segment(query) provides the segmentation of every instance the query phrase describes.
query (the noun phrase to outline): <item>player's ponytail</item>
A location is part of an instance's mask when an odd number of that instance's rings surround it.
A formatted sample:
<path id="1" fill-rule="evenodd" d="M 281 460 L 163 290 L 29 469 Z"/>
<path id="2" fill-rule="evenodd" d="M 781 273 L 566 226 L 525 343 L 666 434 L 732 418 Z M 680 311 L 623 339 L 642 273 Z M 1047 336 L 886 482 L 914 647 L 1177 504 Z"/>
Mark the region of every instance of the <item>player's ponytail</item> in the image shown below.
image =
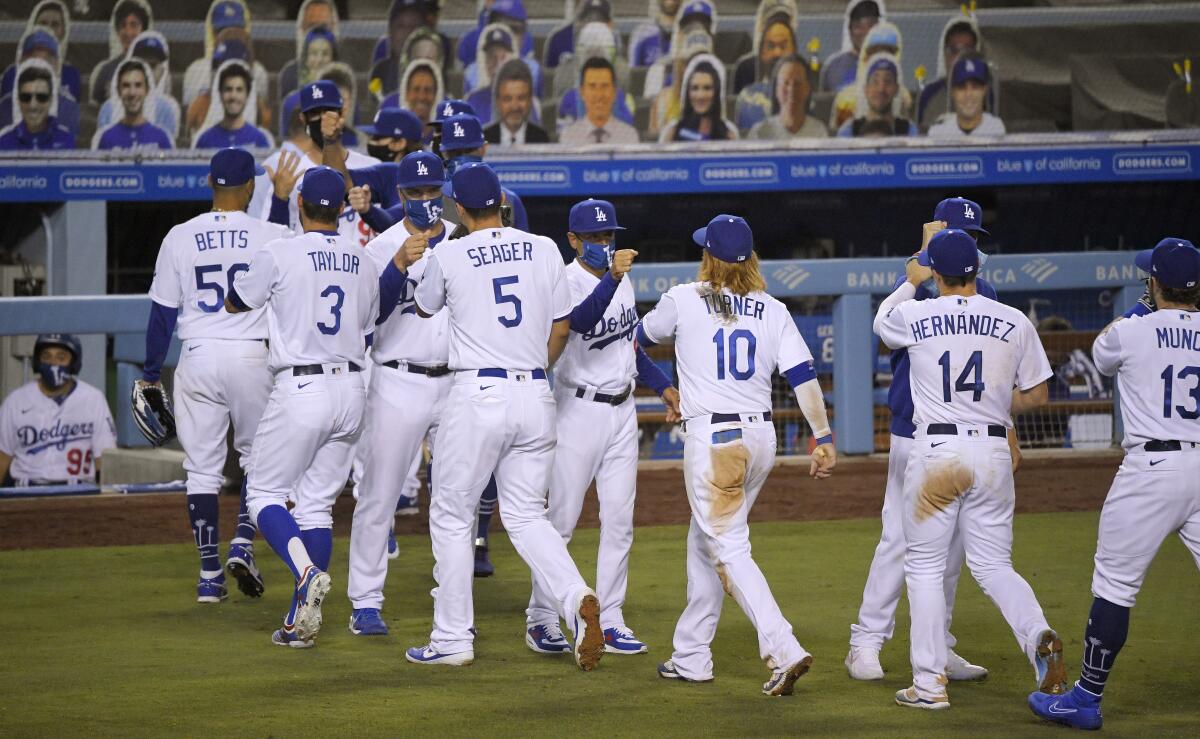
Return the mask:
<path id="1" fill-rule="evenodd" d="M 705 250 L 702 256 L 698 280 L 709 284 L 713 292 L 720 292 L 726 288 L 733 294 L 743 296 L 756 291 L 766 292 L 766 284 L 759 267 L 759 261 L 756 253 L 752 252 L 746 261 L 738 263 L 729 263 L 717 259 Z"/>

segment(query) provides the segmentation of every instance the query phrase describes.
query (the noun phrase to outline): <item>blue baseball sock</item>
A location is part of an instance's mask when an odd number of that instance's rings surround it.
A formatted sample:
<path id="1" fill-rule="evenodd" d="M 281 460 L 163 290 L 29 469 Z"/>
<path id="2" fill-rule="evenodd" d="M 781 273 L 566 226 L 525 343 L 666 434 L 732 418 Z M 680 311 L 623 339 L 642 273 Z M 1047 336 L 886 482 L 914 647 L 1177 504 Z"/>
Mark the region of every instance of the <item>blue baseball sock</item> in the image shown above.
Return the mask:
<path id="1" fill-rule="evenodd" d="M 497 485 L 493 474 L 481 495 L 478 514 L 477 539 L 487 540 L 491 518 L 496 508 L 498 496 Z"/>
<path id="2" fill-rule="evenodd" d="M 241 486 L 237 528 L 232 543 L 237 544 L 248 545 L 252 544 L 257 529 L 252 518 L 249 514 L 246 501 L 247 491 L 247 480 L 244 478 Z"/>
<path id="3" fill-rule="evenodd" d="M 295 521 L 283 505 L 269 505 L 262 509 L 257 518 L 257 524 L 265 539 L 289 568 L 297 582 L 306 568 L 314 564 L 304 544 L 301 533 Z"/>
<path id="4" fill-rule="evenodd" d="M 1081 689 L 1097 701 L 1101 696 L 1117 655 L 1125 643 L 1128 632 L 1130 608 L 1117 605 L 1096 596 L 1093 602 L 1085 635 L 1083 662 L 1079 679 L 1074 692 L 1077 697 L 1083 699 L 1089 696 L 1079 694 Z"/>
<path id="5" fill-rule="evenodd" d="M 332 552 L 333 541 L 332 528 L 318 528 L 314 529 L 301 530 L 300 535 L 306 549 L 315 565 L 322 570 L 328 571 Z"/>
<path id="6" fill-rule="evenodd" d="M 211 494 L 187 494 L 188 512 L 195 541 L 200 557 L 200 574 L 203 579 L 223 579 L 223 570 L 218 554 L 220 539 L 219 533 L 218 496 L 215 492 Z"/>

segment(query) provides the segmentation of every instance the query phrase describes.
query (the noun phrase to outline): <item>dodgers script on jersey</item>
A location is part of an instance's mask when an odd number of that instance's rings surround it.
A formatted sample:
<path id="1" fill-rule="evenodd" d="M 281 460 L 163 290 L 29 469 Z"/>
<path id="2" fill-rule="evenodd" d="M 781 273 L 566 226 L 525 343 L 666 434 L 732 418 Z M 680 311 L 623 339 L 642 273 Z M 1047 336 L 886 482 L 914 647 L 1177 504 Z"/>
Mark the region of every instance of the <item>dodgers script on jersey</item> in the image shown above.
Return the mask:
<path id="1" fill-rule="evenodd" d="M 1025 391 L 1037 386 L 1052 376 L 1050 365 L 1033 325 L 1021 311 L 979 295 L 969 297 L 946 296 L 920 301 L 908 300 L 896 306 L 876 323 L 877 334 L 892 349 L 908 348 L 913 405 L 913 422 L 918 429 L 932 423 L 991 424 L 1011 427 L 1011 403 L 1013 386 Z"/>
<path id="2" fill-rule="evenodd" d="M 172 228 L 162 241 L 149 294 L 151 299 L 167 308 L 180 308 L 177 329 L 180 340 L 207 338 L 238 339 L 267 339 L 267 320 L 261 311 L 232 315 L 224 310 L 225 297 L 238 275 L 248 269 L 251 259 L 266 243 L 291 235 L 286 228 L 251 216 L 241 211 L 204 213 Z"/>
<path id="3" fill-rule="evenodd" d="M 289 142 L 284 144 L 280 150 L 268 156 L 263 162 L 263 166 L 269 168 L 272 172 L 277 171 L 282 152 L 286 151 L 292 154 L 298 154 L 300 158 L 297 170 L 297 183 L 288 197 L 289 228 L 298 234 L 301 230 L 297 197 L 304 172 L 319 165 Z M 338 223 L 338 232 L 360 247 L 365 245 L 377 235 L 362 219 L 358 213 L 347 205 L 342 208 Z M 268 174 L 256 176 L 254 195 L 246 211 L 264 221 L 269 219 L 274 186 Z M 378 160 L 353 150 L 348 150 L 345 164 L 348 169 L 357 169 L 379 164 Z"/>
<path id="4" fill-rule="evenodd" d="M 406 284 L 395 309 L 384 323 L 377 327 L 372 349 L 372 357 L 376 363 L 404 361 L 423 366 L 443 366 L 447 364 L 449 353 L 448 328 L 448 313 L 441 312 L 425 320 L 416 314 L 415 291 L 422 280 L 434 248 L 443 243 L 449 227 L 445 228 L 441 237 L 430 240 L 427 252 L 408 268 Z M 402 220 L 370 242 L 365 251 L 381 273 L 411 234 Z"/>
<path id="5" fill-rule="evenodd" d="M 616 291 L 603 316 L 596 325 L 584 333 L 571 332 L 566 346 L 555 367 L 555 381 L 571 387 L 593 387 L 599 392 L 615 394 L 625 391 L 636 374 L 635 357 L 632 342 L 638 319 L 634 292 L 629 279 L 622 279 L 618 284 Z M 578 305 L 595 290 L 599 280 L 576 261 L 572 261 L 565 270 L 573 304 Z"/>
<path id="6" fill-rule="evenodd" d="M 453 370 L 496 368 L 512 370 L 544 369 L 547 365 L 549 336 L 552 322 L 569 317 L 573 306 L 561 256 L 557 246 L 551 239 L 508 227 L 477 231 L 453 242 L 451 247 L 435 249 L 426 256 L 428 262 L 421 282 L 416 291 L 416 305 L 422 313 L 433 314 L 445 307 L 451 312 L 449 348 L 449 367 Z M 523 286 L 553 286 L 553 304 L 525 300 L 526 291 Z"/>
<path id="7" fill-rule="evenodd" d="M 1117 321 L 1097 337 L 1093 347 L 1093 358 L 1098 370 L 1108 376 L 1118 376 L 1122 419 L 1124 426 L 1123 446 L 1127 449 L 1154 440 L 1200 441 L 1200 336 L 1200 314 L 1178 310 L 1160 310 L 1150 314 Z"/>
<path id="8" fill-rule="evenodd" d="M 115 428 L 106 400 L 99 390 L 78 380 L 75 389 L 60 403 L 42 393 L 36 382 L 29 382 L 11 393 L 0 408 L 0 451 L 13 458 L 9 473 L 19 486 L 54 481 L 80 482 L 95 480 L 95 461 L 108 449 L 116 446 Z"/>
<path id="9" fill-rule="evenodd" d="M 327 232 L 312 231 L 293 238 L 277 240 L 266 245 L 255 255 L 247 271 L 238 275 L 234 285 L 238 296 L 251 309 L 266 307 L 270 336 L 270 367 L 274 372 L 290 366 L 345 362 L 364 364 L 365 336 L 372 332 L 378 312 L 378 271 L 373 261 L 343 237 Z"/>
<path id="10" fill-rule="evenodd" d="M 716 413 L 738 413 L 771 410 L 772 376 L 776 369 L 786 371 L 813 359 L 786 306 L 764 292 L 752 292 L 745 296 L 735 295 L 726 290 L 716 294 L 706 283 L 696 282 L 675 286 L 668 291 L 653 310 L 642 319 L 643 329 L 650 340 L 657 342 L 675 341 L 680 381 L 681 409 L 685 419 Z"/>

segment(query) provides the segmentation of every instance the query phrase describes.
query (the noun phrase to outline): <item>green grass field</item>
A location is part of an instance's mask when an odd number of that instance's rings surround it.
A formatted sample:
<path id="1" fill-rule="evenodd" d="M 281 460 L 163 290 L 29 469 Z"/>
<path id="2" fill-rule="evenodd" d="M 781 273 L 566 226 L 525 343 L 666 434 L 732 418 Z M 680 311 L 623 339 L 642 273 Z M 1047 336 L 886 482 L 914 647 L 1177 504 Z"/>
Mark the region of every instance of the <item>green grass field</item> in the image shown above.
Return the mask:
<path id="1" fill-rule="evenodd" d="M 389 637 L 354 637 L 344 628 L 351 608 L 344 595 L 346 541 L 338 540 L 325 628 L 315 650 L 284 650 L 269 643 L 290 597 L 285 570 L 274 554 L 259 545 L 269 591 L 257 602 L 235 594 L 219 607 L 194 604 L 194 554 L 191 545 L 0 552 L 0 656 L 0 736 L 50 735 L 353 735 L 718 735 L 991 736 L 1058 736 L 1064 729 L 1039 723 L 1025 705 L 1033 674 L 1000 615 L 967 575 L 960 590 L 955 626 L 962 654 L 993 671 L 986 683 L 951 685 L 952 711 L 930 714 L 892 704 L 892 692 L 909 684 L 906 606 L 900 606 L 898 637 L 883 650 L 888 678 L 879 684 L 850 681 L 842 664 L 879 524 L 874 519 L 834 522 L 757 524 L 752 528 L 755 553 L 802 644 L 815 655 L 814 667 L 791 698 L 769 699 L 758 691 L 768 672 L 757 658 L 755 634 L 733 600 L 728 598 L 715 647 L 717 680 L 702 686 L 658 679 L 654 664 L 670 655 L 670 638 L 684 599 L 684 528 L 660 526 L 637 531 L 626 620 L 651 647 L 650 655 L 606 658 L 594 673 L 580 673 L 569 659 L 530 653 L 523 644 L 523 610 L 528 597 L 528 572 L 501 534 L 493 538 L 498 577 L 476 582 L 476 663 L 468 668 L 418 667 L 403 661 L 403 648 L 426 643 L 431 615 L 432 559 L 427 539 L 408 537 L 389 577 L 385 615 L 393 631 Z M 1196 736 L 1200 725 L 1200 678 L 1196 670 L 1200 580 L 1188 552 L 1174 538 L 1164 546 L 1148 577 L 1106 700 L 1106 730 L 1115 735 Z M 1065 638 L 1071 677 L 1076 676 L 1087 609 L 1097 513 L 1025 515 L 1017 519 L 1015 564 L 1036 590 L 1049 619 Z M 585 573 L 594 570 L 597 530 L 584 530 L 572 546 Z"/>

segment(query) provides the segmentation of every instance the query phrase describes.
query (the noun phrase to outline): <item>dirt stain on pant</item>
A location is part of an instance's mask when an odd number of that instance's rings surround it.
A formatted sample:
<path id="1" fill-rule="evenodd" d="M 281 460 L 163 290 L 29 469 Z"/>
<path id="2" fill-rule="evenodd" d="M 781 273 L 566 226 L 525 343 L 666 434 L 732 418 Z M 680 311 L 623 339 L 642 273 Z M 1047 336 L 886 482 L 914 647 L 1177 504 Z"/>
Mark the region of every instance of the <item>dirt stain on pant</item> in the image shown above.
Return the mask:
<path id="1" fill-rule="evenodd" d="M 732 595 L 731 584 L 729 580 L 727 570 L 724 564 L 716 564 L 716 571 L 726 594 Z"/>
<path id="2" fill-rule="evenodd" d="M 710 448 L 711 474 L 708 483 L 711 499 L 710 514 L 710 524 L 714 533 L 718 535 L 726 531 L 745 500 L 745 477 L 749 459 L 749 452 L 740 440 L 733 443 Z"/>
<path id="3" fill-rule="evenodd" d="M 973 471 L 956 460 L 955 461 L 939 463 L 932 466 L 925 472 L 923 483 L 916 500 L 916 520 L 923 521 L 937 513 L 944 511 L 957 498 L 967 491 L 973 485 Z"/>

